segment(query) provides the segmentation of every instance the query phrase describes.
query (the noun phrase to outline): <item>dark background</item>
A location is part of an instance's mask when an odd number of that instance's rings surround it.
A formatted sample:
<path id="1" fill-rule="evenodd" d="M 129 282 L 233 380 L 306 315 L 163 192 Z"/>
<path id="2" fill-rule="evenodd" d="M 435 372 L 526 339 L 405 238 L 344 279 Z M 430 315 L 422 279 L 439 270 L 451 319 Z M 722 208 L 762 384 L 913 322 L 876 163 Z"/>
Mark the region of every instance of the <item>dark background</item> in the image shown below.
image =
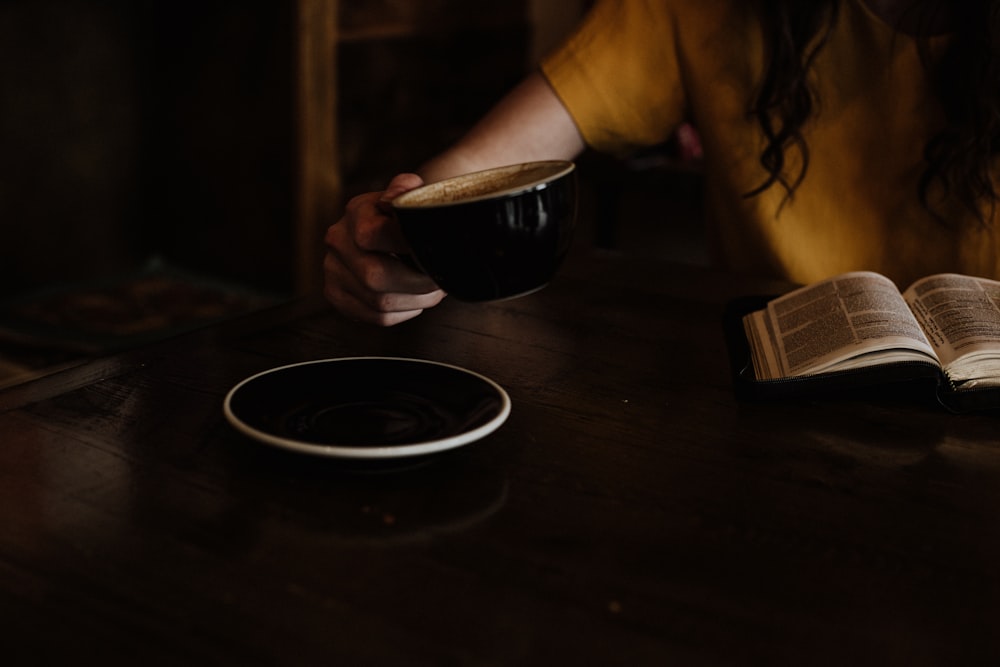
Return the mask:
<path id="1" fill-rule="evenodd" d="M 0 75 L 5 103 L 0 108 L 0 230 L 0 298 L 45 285 L 126 273 L 155 256 L 185 267 L 263 289 L 284 291 L 293 288 L 294 66 L 295 3 L 275 0 L 251 3 L 217 2 L 0 0 Z M 524 74 L 531 56 L 533 30 L 525 2 L 355 2 L 340 2 L 338 61 L 338 133 L 342 152 L 338 157 L 346 193 L 376 188 L 398 170 L 412 168 L 454 138 Z"/>

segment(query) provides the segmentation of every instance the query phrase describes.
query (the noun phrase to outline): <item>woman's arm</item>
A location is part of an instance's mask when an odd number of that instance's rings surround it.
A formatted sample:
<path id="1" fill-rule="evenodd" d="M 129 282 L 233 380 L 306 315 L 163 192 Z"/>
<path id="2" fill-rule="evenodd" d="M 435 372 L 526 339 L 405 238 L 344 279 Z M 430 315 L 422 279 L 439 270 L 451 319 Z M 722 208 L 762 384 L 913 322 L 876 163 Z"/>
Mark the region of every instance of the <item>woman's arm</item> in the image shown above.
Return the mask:
<path id="1" fill-rule="evenodd" d="M 583 151 L 585 144 L 572 118 L 542 74 L 536 71 L 509 93 L 456 144 L 424 165 L 418 172 L 427 182 L 498 166 L 545 159 L 573 159 Z"/>

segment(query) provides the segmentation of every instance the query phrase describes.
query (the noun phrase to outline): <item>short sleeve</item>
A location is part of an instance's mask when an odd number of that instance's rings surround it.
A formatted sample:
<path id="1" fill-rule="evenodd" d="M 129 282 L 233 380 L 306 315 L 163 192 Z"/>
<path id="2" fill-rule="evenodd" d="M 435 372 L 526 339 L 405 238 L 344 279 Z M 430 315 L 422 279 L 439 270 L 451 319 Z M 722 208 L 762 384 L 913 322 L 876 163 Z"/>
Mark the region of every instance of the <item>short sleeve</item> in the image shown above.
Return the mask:
<path id="1" fill-rule="evenodd" d="M 573 118 L 586 143 L 597 150 L 619 154 L 664 141 L 683 120 L 686 102 L 677 52 L 677 24 L 672 3 L 654 0 L 599 0 L 568 40 L 541 63 L 542 72 Z"/>

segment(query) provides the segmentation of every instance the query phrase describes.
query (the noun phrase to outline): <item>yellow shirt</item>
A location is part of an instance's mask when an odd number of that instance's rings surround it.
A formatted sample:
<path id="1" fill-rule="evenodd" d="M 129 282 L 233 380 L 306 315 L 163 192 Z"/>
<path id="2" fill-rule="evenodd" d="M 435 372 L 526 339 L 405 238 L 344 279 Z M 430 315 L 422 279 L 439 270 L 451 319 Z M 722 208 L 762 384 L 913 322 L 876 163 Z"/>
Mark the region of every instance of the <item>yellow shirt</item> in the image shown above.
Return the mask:
<path id="1" fill-rule="evenodd" d="M 665 141 L 681 121 L 693 122 L 703 142 L 708 233 L 717 259 L 731 269 L 809 282 L 850 270 L 868 269 L 884 273 L 903 287 L 920 276 L 946 270 L 999 278 L 997 233 L 972 221 L 950 215 L 947 226 L 935 220 L 921 205 L 916 186 L 925 166 L 921 155 L 927 141 L 943 124 L 942 112 L 930 94 L 915 40 L 896 31 L 869 10 L 862 0 L 846 0 L 828 41 L 815 61 L 812 81 L 819 100 L 803 132 L 810 151 L 809 171 L 792 199 L 781 206 L 786 192 L 779 184 L 751 199 L 743 195 L 763 183 L 767 174 L 758 162 L 764 141 L 757 122 L 747 114 L 765 61 L 760 28 L 750 3 L 740 0 L 601 0 L 566 44 L 544 61 L 541 68 L 577 124 L 586 142 L 597 150 L 619 153 Z M 798 174 L 798 151 L 786 150 L 792 175 Z M 931 40 L 932 50 L 947 45 L 944 37 Z"/>

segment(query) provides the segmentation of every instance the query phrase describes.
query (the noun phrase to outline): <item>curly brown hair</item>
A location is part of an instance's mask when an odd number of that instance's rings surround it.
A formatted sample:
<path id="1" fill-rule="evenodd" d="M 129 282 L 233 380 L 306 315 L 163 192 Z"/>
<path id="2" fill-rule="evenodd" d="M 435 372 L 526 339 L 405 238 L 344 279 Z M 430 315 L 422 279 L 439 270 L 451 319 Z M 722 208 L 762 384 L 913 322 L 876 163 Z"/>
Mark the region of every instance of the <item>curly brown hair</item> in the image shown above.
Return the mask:
<path id="1" fill-rule="evenodd" d="M 914 26 L 930 81 L 946 118 L 946 127 L 928 141 L 924 150 L 925 166 L 916 192 L 925 208 L 944 222 L 937 206 L 931 202 L 932 186 L 937 183 L 942 200 L 953 199 L 984 223 L 992 219 L 998 196 L 993 167 L 1000 145 L 1000 0 L 964 0 L 960 1 L 914 0 L 907 9 L 908 25 Z M 754 196 L 777 184 L 785 189 L 787 202 L 804 177 L 809 163 L 809 150 L 801 131 L 814 109 L 816 99 L 806 80 L 811 64 L 824 45 L 839 13 L 842 0 L 759 0 L 758 5 L 769 54 L 768 64 L 749 112 L 760 125 L 767 143 L 759 158 L 769 177 L 745 196 Z M 927 57 L 927 43 L 933 21 L 947 8 L 952 38 L 943 57 L 933 60 Z M 786 151 L 796 149 L 802 158 L 798 174 L 786 174 Z"/>

